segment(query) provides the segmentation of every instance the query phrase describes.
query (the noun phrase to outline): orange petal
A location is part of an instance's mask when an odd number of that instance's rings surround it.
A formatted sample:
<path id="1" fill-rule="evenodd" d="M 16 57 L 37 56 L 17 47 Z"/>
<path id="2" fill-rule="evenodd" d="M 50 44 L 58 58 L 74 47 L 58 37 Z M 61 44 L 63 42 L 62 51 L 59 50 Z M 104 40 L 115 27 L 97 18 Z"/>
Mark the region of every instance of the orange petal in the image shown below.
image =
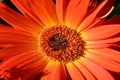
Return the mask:
<path id="1" fill-rule="evenodd" d="M 26 69 L 13 67 L 12 69 L 8 70 L 8 73 L 6 70 L 7 75 L 6 76 L 4 76 L 8 78 L 5 80 L 15 80 L 13 79 L 21 80 L 25 80 L 25 79 L 28 80 L 34 80 L 34 77 L 38 75 L 40 73 L 38 71 L 30 69 Z M 29 78 L 28 77 L 28 75 L 31 75 Z M 28 73 L 30 74 L 25 74 Z M 32 75 L 31 74 L 32 72 Z M 9 76 L 8 77 L 8 75 L 9 75 Z M 26 78 L 27 78 L 27 79 L 26 79 Z"/>
<path id="2" fill-rule="evenodd" d="M 21 64 L 16 67 L 18 68 L 22 69 L 21 68 L 25 70 L 29 71 L 29 74 L 26 74 L 26 71 L 25 74 L 22 74 L 22 76 L 19 76 L 24 80 L 34 80 L 42 78 L 42 77 L 48 73 L 44 72 L 43 71 L 44 67 L 48 64 L 48 62 L 45 58 L 39 57 L 38 58 L 31 60 L 27 61 L 29 62 L 25 61 L 27 62 Z M 24 71 L 21 72 L 24 73 Z"/>
<path id="3" fill-rule="evenodd" d="M 0 44 L 1 42 L 0 47 L 6 47 L 4 46 L 8 47 L 6 46 L 18 45 L 22 45 L 22 44 L 19 43 L 24 43 L 23 45 L 26 46 L 24 45 L 26 44 L 30 46 L 30 43 L 32 46 L 34 42 L 35 44 L 36 43 L 37 39 L 38 38 L 33 37 L 33 34 L 23 31 L 15 29 L 11 27 L 0 24 Z M 35 45 L 34 43 L 34 47 Z"/>
<path id="4" fill-rule="evenodd" d="M 88 44 L 101 44 L 110 43 L 114 43 L 120 41 L 120 37 L 115 37 L 117 38 L 112 38 L 103 40 L 93 41 L 87 41 Z"/>
<path id="5" fill-rule="evenodd" d="M 54 0 L 46 0 L 48 1 L 44 0 L 43 1 L 43 5 L 47 13 L 51 19 L 52 20 L 57 24 L 58 24 L 58 21 L 56 11 L 56 7 L 53 1 Z"/>
<path id="6" fill-rule="evenodd" d="M 24 45 L 24 44 L 21 46 L 14 46 L 6 48 L 4 48 L 0 49 L 0 60 L 3 59 L 1 60 L 5 59 L 4 60 L 8 58 L 12 57 L 18 54 L 23 53 L 30 51 L 32 51 L 36 50 L 36 48 L 32 46 L 28 45 Z"/>
<path id="7" fill-rule="evenodd" d="M 23 34 L 16 33 L 12 32 L 14 33 L 10 32 L 0 32 L 0 43 L 4 44 L 2 43 L 7 44 L 14 44 L 27 43 L 32 43 L 30 44 L 35 43 L 36 39 L 35 41 L 36 38 L 31 36 L 21 35 Z"/>
<path id="8" fill-rule="evenodd" d="M 2 3 L 0 3 L 0 11 L 1 9 L 0 13 L 0 17 L 6 21 L 14 27 L 14 28 L 26 31 L 26 32 L 30 32 L 35 34 L 36 33 L 40 32 L 41 26 L 42 25 L 37 24 L 37 23 L 32 21 L 32 20 L 25 17 L 21 15 L 14 11 L 4 4 Z"/>
<path id="9" fill-rule="evenodd" d="M 66 64 L 67 69 L 72 79 L 73 80 L 85 80 L 85 79 L 77 67 L 72 63 L 67 63 L 69 64 Z"/>
<path id="10" fill-rule="evenodd" d="M 118 62 L 120 62 L 120 52 L 109 48 L 105 48 L 103 49 L 93 49 L 89 50 L 90 52 L 103 56 L 107 57 L 114 60 Z"/>
<path id="11" fill-rule="evenodd" d="M 70 23 L 72 27 L 78 28 L 77 27 L 83 19 L 84 18 L 86 13 L 87 13 L 87 10 L 89 3 L 90 0 L 85 0 L 87 1 L 81 0 L 71 0 L 68 5 L 67 10 L 66 8 L 65 21 L 66 23 Z"/>
<path id="12" fill-rule="evenodd" d="M 77 67 L 83 74 L 87 80 L 96 80 L 94 76 L 90 73 L 88 69 L 83 66 L 79 61 L 75 61 L 74 63 Z"/>
<path id="13" fill-rule="evenodd" d="M 97 15 L 100 11 L 105 5 L 108 1 L 109 0 L 104 0 L 96 9 L 96 10 L 86 17 L 83 21 L 79 26 L 77 29 L 78 33 L 79 32 L 89 26 L 95 19 Z"/>
<path id="14" fill-rule="evenodd" d="M 37 8 L 34 9 L 30 3 L 30 0 L 26 2 L 26 0 L 11 0 L 14 5 L 20 10 L 22 14 L 25 14 L 23 15 L 29 18 L 31 18 L 39 24 L 44 26 L 43 22 L 40 20 L 38 16 L 35 15 L 37 15 L 36 12 L 37 14 L 36 9 L 39 9 Z M 32 1 L 35 8 L 36 5 L 33 0 Z"/>
<path id="15" fill-rule="evenodd" d="M 105 56 L 104 53 L 101 52 L 101 54 L 104 54 L 102 55 L 97 54 L 90 52 L 87 53 L 91 54 L 85 57 L 88 58 L 95 62 L 95 63 L 108 70 L 116 72 L 120 72 L 120 64 L 114 61 L 113 58 L 109 57 L 110 56 Z M 120 58 L 120 56 L 118 57 Z M 99 50 L 99 52 L 100 52 L 100 51 Z M 97 53 L 97 52 L 96 51 L 96 53 Z M 119 60 L 120 60 L 120 59 L 119 59 Z"/>
<path id="16" fill-rule="evenodd" d="M 110 73 L 108 72 L 103 68 L 99 66 L 95 63 L 88 59 L 84 58 L 83 58 L 79 61 L 93 74 L 97 79 L 98 80 L 114 80 L 114 79 Z M 102 74 L 101 75 L 101 73 L 102 73 Z"/>
<path id="17" fill-rule="evenodd" d="M 55 16 L 56 15 L 55 11 L 54 12 L 52 12 L 53 10 L 51 9 L 50 10 L 46 9 L 45 5 L 47 5 L 48 6 L 47 1 L 44 1 L 44 0 L 41 1 L 40 0 L 32 0 L 32 1 L 29 1 L 29 2 L 27 1 L 26 2 L 28 2 L 31 6 L 33 8 L 33 11 L 31 11 L 35 13 L 35 14 L 46 26 L 53 26 L 53 25 L 56 25 L 57 22 L 56 20 L 53 20 L 53 16 Z M 48 3 L 51 3 L 51 4 L 49 4 L 50 6 L 55 7 L 52 2 L 52 0 L 48 0 L 49 2 Z M 51 12 L 55 14 L 50 15 L 49 13 Z M 29 6 L 27 6 L 28 8 Z M 49 7 L 50 8 L 50 7 Z M 47 10 L 47 11 L 46 11 Z M 52 11 L 51 11 L 52 10 Z M 49 12 L 49 13 L 48 12 Z"/>
<path id="18" fill-rule="evenodd" d="M 51 62 L 53 61 L 49 62 L 47 66 L 46 66 L 44 71 L 46 72 L 46 76 L 45 74 L 41 79 L 42 80 L 66 80 L 65 75 L 61 73 L 65 73 L 63 71 L 63 66 L 62 65 L 64 64 L 57 62 Z"/>
<path id="19" fill-rule="evenodd" d="M 15 29 L 11 27 L 0 24 L 0 47 L 8 47 L 18 45 L 19 45 L 23 46 L 21 45 L 26 46 L 28 45 L 29 46 L 37 46 L 37 38 L 32 36 L 34 35 L 33 34 L 23 31 Z"/>
<path id="20" fill-rule="evenodd" d="M 92 28 L 103 25 L 104 21 L 105 23 L 105 18 L 111 13 L 114 8 L 113 6 L 108 13 L 101 17 L 100 18 L 96 18 L 93 23 L 92 23 L 87 27 L 83 30 L 85 31 L 89 29 Z"/>
<path id="21" fill-rule="evenodd" d="M 0 32 L 4 32 L 15 33 L 28 36 L 36 36 L 32 34 L 32 33 L 20 30 L 16 29 L 12 27 L 1 24 L 0 25 Z"/>
<path id="22" fill-rule="evenodd" d="M 20 0 L 11 0 L 12 3 L 20 10 L 23 15 L 34 20 L 35 21 L 39 24 L 44 26 L 44 25 L 41 20 L 37 17 L 34 10 L 33 11 L 33 7 L 32 9 L 30 5 L 27 5 L 29 4 L 25 2 L 27 1 L 23 0 L 23 1 L 20 2 Z M 23 2 L 22 3 L 21 5 L 21 2 Z M 28 8 L 28 6 L 29 6 L 29 7 Z M 34 13 L 33 14 L 33 12 L 34 12 Z"/>
<path id="23" fill-rule="evenodd" d="M 44 60 L 44 59 L 40 57 L 37 57 L 33 59 L 29 59 L 29 60 L 24 62 L 19 65 L 14 67 L 14 66 L 9 70 L 8 71 L 9 76 L 10 74 L 10 79 L 16 79 L 21 78 L 23 80 L 37 80 L 41 78 L 45 73 L 43 72 L 42 71 L 46 64 L 47 64 L 46 60 Z M 25 74 L 28 73 L 30 74 Z"/>
<path id="24" fill-rule="evenodd" d="M 12 69 L 11 68 L 16 66 L 29 60 L 29 59 L 33 59 L 36 58 L 37 54 L 36 55 L 36 51 L 29 51 L 25 53 L 21 53 L 14 56 L 10 58 L 9 58 L 1 63 L 0 67 L 0 71 L 1 69 L 6 70 Z M 12 64 L 11 65 L 11 63 L 12 63 Z M 9 65 L 9 66 L 8 67 L 8 65 Z"/>
<path id="25" fill-rule="evenodd" d="M 96 19 L 96 20 L 83 30 L 82 32 L 86 31 L 92 28 L 100 26 L 101 25 L 97 25 L 105 19 Z"/>
<path id="26" fill-rule="evenodd" d="M 83 39 L 86 40 L 98 40 L 108 38 L 115 35 L 116 34 L 120 32 L 120 25 L 116 25 L 118 24 L 114 25 L 105 25 L 94 28 L 90 29 L 81 33 L 86 36 L 83 36 Z"/>
<path id="27" fill-rule="evenodd" d="M 109 47 L 114 44 L 87 44 L 86 47 L 88 49 L 99 49 Z"/>
<path id="28" fill-rule="evenodd" d="M 60 25 L 62 25 L 64 21 L 64 15 L 67 5 L 69 2 L 69 0 L 56 0 L 56 11 L 59 22 Z"/>
<path id="29" fill-rule="evenodd" d="M 108 1 L 99 12 L 96 17 L 98 19 L 102 18 L 106 18 L 110 13 L 112 9 L 112 8 L 114 5 L 115 0 L 108 0 Z M 88 11 L 87 15 L 89 15 L 94 12 L 101 3 L 103 1 L 105 0 L 103 0 L 100 2 L 97 0 L 91 0 L 90 5 L 89 4 L 90 8 L 89 7 Z M 98 2 L 99 2 L 99 3 L 98 4 Z"/>
<path id="30" fill-rule="evenodd" d="M 120 37 L 117 37 L 115 38 L 108 39 L 96 41 L 86 41 L 86 45 L 87 43 L 86 48 L 103 48 L 108 47 L 114 44 L 111 44 L 119 41 L 120 41 Z"/>
<path id="31" fill-rule="evenodd" d="M 120 23 L 119 18 L 120 20 L 120 15 L 116 16 L 106 20 L 100 19 L 98 19 L 87 28 L 88 29 L 92 27 L 95 27 L 105 25 L 115 24 L 119 24 Z M 86 29 L 85 28 L 85 30 L 86 30 Z"/>
<path id="32" fill-rule="evenodd" d="M 4 48 L 15 47 L 15 46 L 18 47 L 32 47 L 37 48 L 38 45 L 35 43 L 30 43 L 18 42 L 9 42 L 11 43 L 6 42 L 2 42 L 1 44 L 0 42 L 0 48 Z"/>

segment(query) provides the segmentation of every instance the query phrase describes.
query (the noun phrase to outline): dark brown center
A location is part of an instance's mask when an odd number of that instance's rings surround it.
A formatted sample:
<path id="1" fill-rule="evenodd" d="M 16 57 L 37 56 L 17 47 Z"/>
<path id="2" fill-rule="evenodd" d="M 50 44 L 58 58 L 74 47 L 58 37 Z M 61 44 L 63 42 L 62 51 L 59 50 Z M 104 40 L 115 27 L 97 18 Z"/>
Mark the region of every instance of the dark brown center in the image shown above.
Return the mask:
<path id="1" fill-rule="evenodd" d="M 64 62 L 74 61 L 74 60 L 79 58 L 84 55 L 85 45 L 85 43 L 80 36 L 80 34 L 76 32 L 76 31 L 66 27 L 67 26 L 59 26 L 57 27 L 53 27 L 45 30 L 42 34 L 40 38 L 41 42 L 40 43 L 41 47 L 47 56 L 51 57 L 53 59 Z"/>
<path id="2" fill-rule="evenodd" d="M 56 34 L 54 35 L 50 38 L 48 43 L 51 48 L 53 48 L 53 51 L 66 50 L 69 45 L 68 40 L 67 41 L 66 36 L 63 36 L 59 34 Z"/>

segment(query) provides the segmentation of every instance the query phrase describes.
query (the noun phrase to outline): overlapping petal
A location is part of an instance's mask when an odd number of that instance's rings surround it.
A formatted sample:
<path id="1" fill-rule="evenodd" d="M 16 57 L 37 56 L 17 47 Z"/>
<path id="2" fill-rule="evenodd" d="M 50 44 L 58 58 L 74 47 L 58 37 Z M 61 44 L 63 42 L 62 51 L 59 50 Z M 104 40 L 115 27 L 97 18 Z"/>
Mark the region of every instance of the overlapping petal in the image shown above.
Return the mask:
<path id="1" fill-rule="evenodd" d="M 0 24 L 0 47 L 8 47 L 12 46 L 10 47 L 18 45 L 16 46 L 23 46 L 21 45 L 26 46 L 32 46 L 37 47 L 37 36 L 34 35 L 36 34 L 32 34 L 32 33 L 20 30 L 18 30 L 14 28 Z"/>
<path id="2" fill-rule="evenodd" d="M 34 32 L 34 34 L 40 32 L 40 30 L 42 26 L 38 24 L 32 20 L 25 17 L 11 9 L 9 7 L 2 3 L 0 3 L 0 11 L 1 9 L 0 13 L 0 17 L 6 21 L 15 28 L 21 30 L 23 30 L 29 32 Z"/>
<path id="3" fill-rule="evenodd" d="M 120 37 L 115 37 L 117 38 L 112 38 L 103 40 L 95 41 L 86 41 L 86 48 L 90 48 L 88 49 L 95 48 L 104 48 L 109 47 L 113 45 L 114 45 L 115 42 L 119 42 L 120 41 Z"/>
<path id="4" fill-rule="evenodd" d="M 30 17 L 40 24 L 43 25 L 49 26 L 54 24 L 58 23 L 56 14 L 55 9 L 55 5 L 52 0 L 46 0 L 48 1 L 42 0 L 30 0 L 26 1 L 22 0 L 19 0 L 15 1 L 17 0 L 13 0 L 11 1 L 15 4 L 16 8 L 17 6 L 18 8 L 25 16 Z M 47 10 L 48 8 L 49 10 L 50 11 Z M 40 4 L 42 5 L 37 5 Z"/>
<path id="5" fill-rule="evenodd" d="M 98 65 L 92 61 L 88 59 L 84 58 L 82 58 L 81 61 L 78 61 L 85 66 L 92 74 L 96 74 L 94 75 L 97 79 L 98 80 L 102 80 L 100 79 L 105 80 L 109 80 L 107 79 L 111 80 L 115 80 L 114 79 L 112 76 L 112 74 L 111 76 L 109 72 L 108 72 L 103 68 Z M 102 76 L 101 74 L 102 72 Z M 88 65 L 89 65 L 89 66 L 88 67 Z"/>
<path id="6" fill-rule="evenodd" d="M 87 80 L 97 80 L 95 78 L 88 69 L 84 66 L 78 61 L 75 61 L 74 63 L 77 67 L 83 74 Z"/>
<path id="7" fill-rule="evenodd" d="M 88 50 L 92 53 L 93 53 L 106 57 L 114 60 L 118 62 L 120 62 L 120 54 L 119 56 L 120 52 L 109 48 L 105 48 L 103 49 L 96 49 Z M 99 52 L 99 50 L 100 50 L 100 51 Z M 103 55 L 103 53 L 104 53 L 104 54 Z"/>
<path id="8" fill-rule="evenodd" d="M 66 77 L 65 72 L 63 72 L 64 68 L 63 64 L 58 62 L 54 62 L 50 61 L 47 66 L 46 66 L 44 71 L 47 72 L 46 75 L 41 78 L 41 80 L 50 80 L 48 79 L 53 80 L 63 80 L 67 79 L 67 75 Z"/>
<path id="9" fill-rule="evenodd" d="M 63 24 L 65 15 L 65 11 L 70 0 L 56 0 L 56 11 L 59 22 L 59 26 L 61 24 Z"/>
<path id="10" fill-rule="evenodd" d="M 102 8 L 107 6 L 106 4 L 111 1 L 109 0 L 103 0 L 100 5 L 96 7 L 97 8 L 93 10 L 89 12 L 88 11 L 89 15 L 85 18 L 84 19 L 81 23 L 77 29 L 78 32 L 83 30 L 87 28 L 88 28 L 92 27 L 89 25 L 95 22 L 94 21 L 98 18 L 96 17 L 99 16 L 99 18 L 103 16 L 102 12 L 100 17 L 100 15 L 98 15 L 101 11 L 101 9 L 105 14 L 106 12 L 105 16 L 107 14 L 106 11 L 104 12 L 104 8 Z M 110 7 L 110 9 L 108 8 L 107 12 L 109 9 L 110 11 L 111 7 L 111 3 L 110 6 L 107 7 Z"/>
<path id="11" fill-rule="evenodd" d="M 81 73 L 77 67 L 72 63 L 70 63 L 66 65 L 67 68 L 70 75 L 72 79 L 73 80 L 85 80 L 84 75 L 83 77 L 83 73 L 82 75 Z"/>
<path id="12" fill-rule="evenodd" d="M 78 26 L 85 16 L 87 12 L 89 1 L 90 0 L 83 1 L 85 0 L 71 0 L 68 5 L 67 10 L 66 8 L 65 19 L 65 24 L 69 24 L 74 28 L 76 28 Z M 72 7 L 71 8 L 71 6 L 72 6 Z"/>
<path id="13" fill-rule="evenodd" d="M 100 40 L 104 39 L 109 38 L 119 33 L 120 33 L 120 25 L 119 25 L 115 24 L 117 25 L 105 25 L 93 28 L 86 31 L 82 32 L 83 37 L 84 35 L 83 39 L 88 40 Z M 113 27 L 114 27 L 114 28 L 113 29 Z"/>

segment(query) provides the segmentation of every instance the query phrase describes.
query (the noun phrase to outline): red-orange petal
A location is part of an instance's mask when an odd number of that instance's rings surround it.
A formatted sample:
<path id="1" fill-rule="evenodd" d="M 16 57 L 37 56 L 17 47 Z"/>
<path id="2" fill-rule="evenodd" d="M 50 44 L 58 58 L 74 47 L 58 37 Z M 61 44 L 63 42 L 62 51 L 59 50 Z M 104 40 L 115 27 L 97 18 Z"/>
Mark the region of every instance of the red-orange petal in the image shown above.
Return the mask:
<path id="1" fill-rule="evenodd" d="M 21 71 L 21 73 L 26 73 L 24 74 L 20 74 L 22 75 L 20 77 L 24 80 L 34 80 L 42 78 L 45 74 L 46 75 L 48 74 L 45 72 L 43 72 L 44 67 L 48 64 L 48 61 L 44 58 L 46 57 L 42 57 L 38 56 L 38 57 L 31 60 L 27 61 L 26 62 L 19 65 L 16 67 L 30 72 L 28 73 L 30 74 L 26 74 L 27 73 L 23 71 Z M 14 76 L 16 76 L 15 74 Z"/>
<path id="2" fill-rule="evenodd" d="M 65 18 L 64 14 L 67 6 L 70 0 L 56 0 L 56 11 L 59 22 L 59 24 L 63 24 L 64 20 L 64 16 Z"/>
<path id="3" fill-rule="evenodd" d="M 18 46 L 14 46 L 6 47 L 2 49 L 0 49 L 0 60 L 3 60 L 4 58 L 4 60 L 11 57 L 16 55 L 22 53 L 26 52 L 31 51 L 37 50 L 37 48 L 33 46 L 26 44 L 27 45 L 23 44 L 21 45 L 23 46 L 16 45 Z"/>
<path id="4" fill-rule="evenodd" d="M 30 46 L 34 45 L 35 46 L 36 45 L 37 47 L 36 43 L 37 45 L 36 41 L 37 43 L 37 39 L 33 34 L 20 30 L 18 30 L 14 28 L 0 24 L 0 47 L 7 47 L 19 45 L 27 46 L 28 44 L 28 46 L 32 45 Z"/>
<path id="5" fill-rule="evenodd" d="M 80 71 L 73 63 L 70 63 L 66 64 L 67 69 L 72 79 L 73 80 L 85 80 L 84 76 L 83 78 L 83 73 L 82 75 Z"/>
<path id="6" fill-rule="evenodd" d="M 113 58 L 109 57 L 109 56 L 105 56 L 103 52 L 101 54 L 103 54 L 103 55 L 100 55 L 95 53 L 99 53 L 100 51 L 99 52 L 93 53 L 92 52 L 88 52 L 88 54 L 90 54 L 90 55 L 86 56 L 86 58 L 88 58 L 97 64 L 106 69 L 111 71 L 114 71 L 114 72 L 120 72 L 120 67 L 119 66 L 120 66 L 120 64 L 114 61 Z M 119 58 L 120 58 L 120 55 Z M 109 52 L 108 52 L 109 53 Z M 109 55 L 109 54 L 108 54 Z"/>
<path id="7" fill-rule="evenodd" d="M 46 11 L 43 5 L 44 4 L 43 1 L 38 0 L 34 0 L 30 1 L 32 0 L 27 1 L 23 0 L 19 0 L 15 1 L 17 0 L 12 0 L 12 1 L 19 10 L 26 16 L 30 18 L 31 18 L 37 22 L 41 25 L 46 25 L 46 26 L 50 25 L 50 23 L 52 19 L 50 19 L 51 15 L 50 17 L 49 15 Z M 50 1 L 51 3 L 51 0 L 47 0 Z M 42 5 L 37 5 L 40 4 Z"/>
<path id="8" fill-rule="evenodd" d="M 29 59 L 33 59 L 37 57 L 36 56 L 39 54 L 35 54 L 38 52 L 34 51 L 29 51 L 27 52 L 18 54 L 10 58 L 9 58 L 1 63 L 0 68 L 0 70 L 4 69 L 2 70 L 8 70 L 16 66 L 29 60 Z M 23 59 L 23 57 L 24 57 L 24 58 Z M 12 63 L 12 64 L 11 65 L 11 63 Z M 9 65 L 9 66 L 8 67 L 8 65 Z"/>
<path id="9" fill-rule="evenodd" d="M 86 48 L 105 48 L 110 46 L 114 44 L 111 44 L 119 41 L 120 41 L 120 37 L 115 37 L 117 38 L 112 38 L 103 40 L 95 41 L 86 41 Z"/>
<path id="10" fill-rule="evenodd" d="M 51 19 L 52 21 L 53 19 L 53 23 L 54 21 L 57 25 L 58 24 L 58 20 L 56 12 L 56 7 L 54 2 L 52 1 L 54 0 L 49 0 L 45 1 L 47 0 L 42 0 L 43 2 L 44 9 L 45 9 L 47 14 L 48 14 Z"/>
<path id="11" fill-rule="evenodd" d="M 16 29 L 10 26 L 5 26 L 7 25 L 0 24 L 0 32 L 5 32 L 16 33 L 28 36 L 36 36 L 34 35 L 30 32 L 28 32 Z"/>
<path id="12" fill-rule="evenodd" d="M 114 79 L 110 73 L 103 68 L 98 65 L 90 60 L 85 58 L 83 58 L 79 61 L 93 74 L 97 79 L 98 80 L 114 80 Z M 102 72 L 102 76 L 101 74 Z"/>
<path id="13" fill-rule="evenodd" d="M 116 33 L 117 35 L 120 31 L 120 25 L 115 24 L 117 25 L 105 25 L 94 28 L 90 29 L 81 33 L 86 36 L 83 37 L 84 40 L 91 40 L 89 41 L 94 40 L 99 40 L 103 39 L 108 38 L 115 35 Z"/>
<path id="14" fill-rule="evenodd" d="M 88 7 L 89 3 L 90 0 L 85 0 L 87 1 L 81 0 L 71 0 L 68 5 L 67 9 L 66 10 L 65 19 L 65 23 L 67 23 L 71 24 L 72 27 L 77 28 L 77 27 L 83 19 L 85 16 L 85 15 L 87 12 Z"/>
<path id="15" fill-rule="evenodd" d="M 9 7 L 2 3 L 0 3 L 0 11 L 1 9 L 0 13 L 0 17 L 6 21 L 10 24 L 15 28 L 21 30 L 25 30 L 23 31 L 34 33 L 34 34 L 39 33 L 41 29 L 41 25 L 38 24 L 32 20 L 27 18 L 26 17 L 19 14 L 13 10 L 9 8 Z"/>
<path id="16" fill-rule="evenodd" d="M 101 44 L 110 43 L 114 43 L 120 41 L 120 37 L 114 37 L 116 38 L 105 39 L 105 40 L 93 41 L 87 41 L 88 44 Z"/>
<path id="17" fill-rule="evenodd" d="M 37 80 L 41 78 L 45 73 L 43 72 L 42 71 L 45 66 L 46 66 L 47 62 L 45 59 L 39 56 L 40 57 L 35 56 L 37 57 L 28 60 L 19 64 L 20 65 L 14 66 L 6 71 L 7 74 L 8 72 L 9 76 L 7 75 L 3 77 L 8 79 L 7 80 L 11 79 L 11 80 L 15 79 L 19 80 L 19 78 L 23 80 Z M 25 74 L 28 73 L 30 74 Z"/>
<path id="18" fill-rule="evenodd" d="M 21 45 L 26 46 L 28 45 L 29 46 L 37 46 L 37 37 L 34 36 L 37 36 L 30 33 L 20 30 L 18 30 L 14 28 L 0 24 L 0 47 L 5 47 L 16 46 L 20 45 L 19 46 Z"/>
<path id="19" fill-rule="evenodd" d="M 45 74 L 41 79 L 42 80 L 65 80 L 67 78 L 64 78 L 65 75 L 61 73 L 65 73 L 63 71 L 63 64 L 58 62 L 54 62 L 50 61 L 47 66 L 46 66 L 44 70 L 46 72 L 46 76 Z M 62 77 L 62 75 L 63 75 L 63 76 Z"/>
<path id="20" fill-rule="evenodd" d="M 41 1 L 41 0 L 32 0 L 32 1 L 25 1 L 30 4 L 33 9 L 32 9 L 33 11 L 32 12 L 34 12 L 37 17 L 45 24 L 45 26 L 53 26 L 53 25 L 56 25 L 58 22 L 56 21 L 57 20 L 57 17 L 55 16 L 56 15 L 56 12 L 51 9 L 50 10 L 46 9 L 46 6 L 45 5 L 47 5 L 48 8 L 48 5 L 52 7 L 56 7 L 53 5 L 52 0 L 44 1 L 44 0 Z M 51 12 L 55 14 L 50 15 L 49 13 L 51 13 Z M 55 20 L 53 20 L 54 18 L 53 18 L 54 15 L 56 18 Z M 47 2 L 50 4 L 47 4 Z M 29 8 L 29 6 L 27 6 Z M 50 12 L 48 13 L 48 12 Z M 49 2 L 48 1 L 49 1 Z M 51 4 L 50 3 L 51 3 Z M 50 8 L 50 7 L 49 7 Z M 46 11 L 47 10 L 47 11 Z M 51 10 L 52 10 L 52 11 Z"/>
<path id="21" fill-rule="evenodd" d="M 109 47 L 114 44 L 87 44 L 86 47 L 88 49 L 97 49 Z"/>
<path id="22" fill-rule="evenodd" d="M 96 10 L 86 17 L 82 22 L 77 29 L 78 33 L 79 32 L 84 29 L 88 27 L 92 22 L 94 22 L 95 19 L 97 15 L 100 11 L 105 5 L 108 1 L 109 0 L 104 0 L 96 9 Z"/>
<path id="23" fill-rule="evenodd" d="M 18 33 L 12 32 L 14 33 L 10 32 L 0 32 L 0 43 L 4 44 L 2 43 L 7 44 L 14 44 L 27 43 L 32 43 L 30 44 L 36 43 L 34 42 L 38 39 L 37 38 L 30 36 L 23 35 Z"/>
<path id="24" fill-rule="evenodd" d="M 97 80 L 95 78 L 88 69 L 84 66 L 78 61 L 75 61 L 74 63 L 77 67 L 83 74 L 87 80 Z"/>
<path id="25" fill-rule="evenodd" d="M 105 49 L 101 48 L 103 49 L 94 49 L 88 50 L 91 52 L 95 54 L 101 55 L 102 56 L 107 57 L 114 60 L 118 62 L 120 62 L 120 52 L 109 48 L 103 48 Z"/>
<path id="26" fill-rule="evenodd" d="M 107 16 L 105 15 L 111 14 L 108 12 L 112 10 L 111 9 L 114 5 L 115 0 L 108 0 L 108 1 L 99 12 L 96 17 L 97 19 L 100 18 L 106 18 Z M 91 0 L 89 7 L 90 5 L 90 9 L 88 9 L 88 11 L 87 15 L 88 15 L 95 11 L 97 8 L 104 0 L 103 0 L 100 2 L 97 0 Z M 98 4 L 98 2 L 99 2 L 99 3 Z"/>
<path id="27" fill-rule="evenodd" d="M 32 7 L 31 9 L 31 7 L 32 6 L 27 3 L 26 4 L 26 0 L 11 0 L 12 3 L 20 10 L 23 15 L 34 20 L 35 21 L 39 24 L 42 25 L 44 25 L 41 21 L 35 14 L 35 12 Z M 34 13 L 32 12 L 33 11 L 34 11 Z"/>

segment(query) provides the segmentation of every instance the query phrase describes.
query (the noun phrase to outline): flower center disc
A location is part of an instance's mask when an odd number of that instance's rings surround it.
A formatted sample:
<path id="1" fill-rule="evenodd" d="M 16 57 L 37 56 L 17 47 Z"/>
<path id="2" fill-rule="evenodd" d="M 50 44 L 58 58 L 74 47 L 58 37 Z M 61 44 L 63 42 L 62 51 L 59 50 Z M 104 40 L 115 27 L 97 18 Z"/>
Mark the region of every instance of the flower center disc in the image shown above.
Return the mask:
<path id="1" fill-rule="evenodd" d="M 69 44 L 68 45 L 68 40 L 65 38 L 67 37 L 59 34 L 56 34 L 54 35 L 50 38 L 48 43 L 51 48 L 53 48 L 53 51 L 66 50 Z"/>
<path id="2" fill-rule="evenodd" d="M 40 38 L 41 42 L 40 43 L 40 47 L 41 45 L 42 49 L 45 53 L 45 54 L 53 59 L 60 61 L 66 62 L 73 61 L 78 58 L 84 55 L 84 53 L 85 47 L 84 49 L 85 42 L 81 39 L 80 34 L 76 32 L 76 31 L 66 27 L 67 26 L 56 26 L 58 27 L 53 27 L 45 30 L 42 34 Z"/>

